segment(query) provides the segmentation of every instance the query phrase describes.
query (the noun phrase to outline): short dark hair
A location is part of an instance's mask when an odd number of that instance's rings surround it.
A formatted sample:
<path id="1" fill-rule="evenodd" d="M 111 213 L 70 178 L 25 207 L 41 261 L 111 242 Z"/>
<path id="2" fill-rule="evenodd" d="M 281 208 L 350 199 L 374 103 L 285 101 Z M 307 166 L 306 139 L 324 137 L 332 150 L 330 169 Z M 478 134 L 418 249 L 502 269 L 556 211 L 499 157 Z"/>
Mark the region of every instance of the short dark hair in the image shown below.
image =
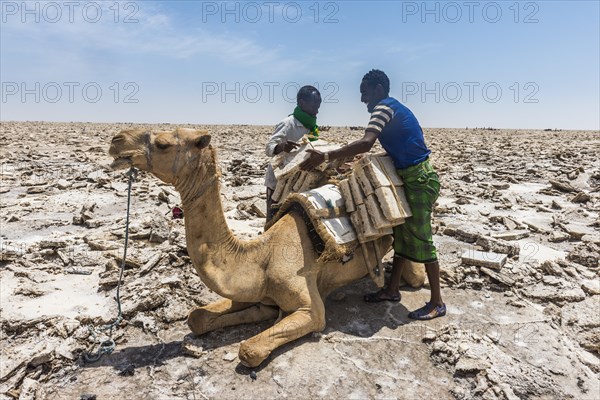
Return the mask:
<path id="1" fill-rule="evenodd" d="M 390 90 L 390 82 L 388 77 L 382 70 L 373 69 L 366 74 L 365 74 L 362 80 L 366 82 L 369 86 L 374 87 L 378 85 L 376 84 L 381 84 L 384 90 L 386 95 L 388 95 Z"/>
<path id="2" fill-rule="evenodd" d="M 313 95 L 315 92 L 320 98 L 320 93 L 318 89 L 313 86 L 309 85 L 304 85 L 306 86 L 301 87 L 297 94 L 297 103 L 299 104 L 300 99 L 305 100 L 309 100 Z"/>

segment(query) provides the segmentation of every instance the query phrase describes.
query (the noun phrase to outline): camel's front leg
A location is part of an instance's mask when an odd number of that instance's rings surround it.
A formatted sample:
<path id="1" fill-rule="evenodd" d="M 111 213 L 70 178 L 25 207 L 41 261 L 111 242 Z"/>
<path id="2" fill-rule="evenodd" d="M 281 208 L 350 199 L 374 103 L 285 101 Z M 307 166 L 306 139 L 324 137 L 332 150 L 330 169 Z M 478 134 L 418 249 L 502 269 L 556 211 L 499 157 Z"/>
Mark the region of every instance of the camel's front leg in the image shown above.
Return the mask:
<path id="1" fill-rule="evenodd" d="M 303 336 L 309 333 L 322 331 L 326 326 L 324 305 L 320 297 L 312 302 L 310 307 L 299 309 L 277 323 L 272 327 L 249 339 L 241 344 L 239 352 L 239 358 L 242 364 L 248 367 L 256 367 L 270 355 L 272 351 L 280 346 Z"/>
<path id="2" fill-rule="evenodd" d="M 236 302 L 229 299 L 223 299 L 192 311 L 189 315 L 187 321 L 189 327 L 192 332 L 198 335 L 224 327 L 247 323 L 251 323 L 276 318 L 279 312 L 277 307 L 268 306 L 260 303 L 248 303 Z"/>

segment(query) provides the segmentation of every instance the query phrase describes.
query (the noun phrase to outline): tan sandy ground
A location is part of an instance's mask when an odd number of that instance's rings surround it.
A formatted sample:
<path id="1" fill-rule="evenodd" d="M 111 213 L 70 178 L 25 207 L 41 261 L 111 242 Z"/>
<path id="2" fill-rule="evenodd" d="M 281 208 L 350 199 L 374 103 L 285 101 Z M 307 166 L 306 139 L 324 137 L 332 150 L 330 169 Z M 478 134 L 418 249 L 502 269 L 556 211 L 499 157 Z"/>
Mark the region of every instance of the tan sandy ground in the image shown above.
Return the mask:
<path id="1" fill-rule="evenodd" d="M 122 255 L 127 182 L 124 172 L 109 172 L 109 139 L 128 124 L 2 122 L 0 130 L 1 161 L 0 208 L 2 260 L 0 264 L 1 347 L 0 396 L 11 398 L 76 398 L 93 393 L 99 398 L 315 398 L 558 398 L 597 399 L 600 394 L 600 280 L 599 276 L 600 208 L 600 132 L 430 129 L 425 132 L 443 187 L 434 218 L 443 276 L 443 295 L 448 307 L 447 317 L 426 323 L 411 322 L 406 315 L 429 298 L 428 289 L 404 290 L 401 304 L 364 304 L 361 296 L 375 286 L 367 279 L 335 292 L 326 302 L 327 328 L 322 334 L 309 336 L 278 349 L 258 370 L 245 369 L 236 358 L 239 342 L 269 327 L 272 323 L 223 329 L 198 338 L 190 334 L 184 320 L 191 309 L 217 299 L 195 274 L 185 251 L 182 220 L 170 220 L 169 207 L 178 203 L 176 191 L 143 172 L 134 183 L 128 264 L 121 293 L 125 320 L 116 331 L 117 349 L 94 364 L 83 364 L 80 353 L 94 347 L 88 327 L 112 321 L 116 314 L 115 291 L 119 259 Z M 272 127 L 240 126 L 193 126 L 211 131 L 223 171 L 223 198 L 230 227 L 241 237 L 253 237 L 262 231 L 263 221 L 254 210 L 264 208 L 263 177 L 266 160 L 263 147 Z M 487 235 L 510 230 L 524 231 L 527 237 L 511 241 L 521 251 L 497 272 L 461 264 L 462 250 L 488 249 Z M 340 144 L 361 137 L 362 131 L 334 127 L 323 135 Z M 151 128 L 170 129 L 165 124 Z"/>

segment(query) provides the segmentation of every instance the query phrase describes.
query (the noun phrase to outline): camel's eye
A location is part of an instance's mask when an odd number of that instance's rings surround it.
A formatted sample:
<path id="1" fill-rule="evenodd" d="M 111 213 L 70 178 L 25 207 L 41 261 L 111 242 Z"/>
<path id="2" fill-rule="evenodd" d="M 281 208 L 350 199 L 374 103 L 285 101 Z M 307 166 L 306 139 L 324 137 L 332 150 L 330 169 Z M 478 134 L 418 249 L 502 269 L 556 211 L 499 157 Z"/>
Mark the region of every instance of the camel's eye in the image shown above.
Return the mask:
<path id="1" fill-rule="evenodd" d="M 158 138 L 155 143 L 158 148 L 163 150 L 168 148 L 170 145 L 170 143 L 164 139 L 160 138 Z"/>

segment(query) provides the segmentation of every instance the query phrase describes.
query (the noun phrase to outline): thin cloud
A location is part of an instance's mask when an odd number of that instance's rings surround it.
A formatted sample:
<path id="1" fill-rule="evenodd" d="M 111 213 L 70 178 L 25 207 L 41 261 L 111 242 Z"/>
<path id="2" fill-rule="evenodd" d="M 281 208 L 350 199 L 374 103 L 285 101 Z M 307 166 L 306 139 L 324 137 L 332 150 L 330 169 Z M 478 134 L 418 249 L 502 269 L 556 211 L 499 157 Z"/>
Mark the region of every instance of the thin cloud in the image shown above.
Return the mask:
<path id="1" fill-rule="evenodd" d="M 145 3 L 134 15 L 135 23 L 114 22 L 111 12 L 108 8 L 111 4 L 102 3 L 106 17 L 95 23 L 87 22 L 80 18 L 70 23 L 66 17 L 55 23 L 42 22 L 38 23 L 32 22 L 22 23 L 19 17 L 9 18 L 3 26 L 3 33 L 8 39 L 2 44 L 18 48 L 26 44 L 30 51 L 38 49 L 41 53 L 58 50 L 71 55 L 91 53 L 97 51 L 126 55 L 154 55 L 179 59 L 187 59 L 199 56 L 206 56 L 225 62 L 231 62 L 241 66 L 270 66 L 279 70 L 299 69 L 298 65 L 282 56 L 282 48 L 268 48 L 247 37 L 243 37 L 236 33 L 228 31 L 220 33 L 210 31 L 206 29 L 195 29 L 193 34 L 183 32 L 172 18 Z"/>

